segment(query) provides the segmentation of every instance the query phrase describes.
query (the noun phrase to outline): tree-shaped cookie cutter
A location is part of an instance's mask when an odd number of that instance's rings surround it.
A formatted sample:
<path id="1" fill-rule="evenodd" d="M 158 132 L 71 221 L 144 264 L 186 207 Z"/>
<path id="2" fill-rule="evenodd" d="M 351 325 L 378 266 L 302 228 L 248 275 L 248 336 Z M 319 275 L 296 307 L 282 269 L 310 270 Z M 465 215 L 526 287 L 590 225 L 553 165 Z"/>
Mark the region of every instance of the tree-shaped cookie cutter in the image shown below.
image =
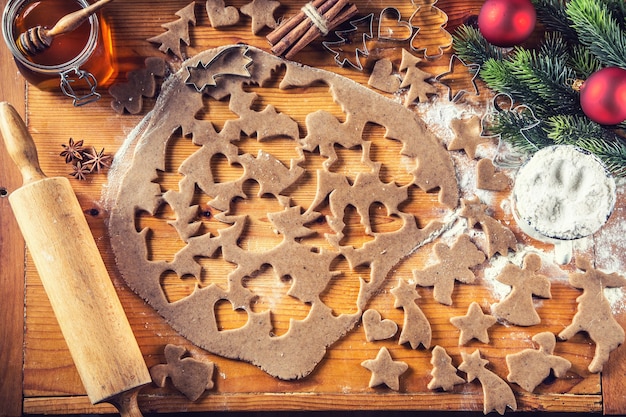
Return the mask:
<path id="1" fill-rule="evenodd" d="M 374 14 L 371 13 L 359 19 L 348 21 L 352 28 L 347 30 L 335 31 L 335 35 L 339 37 L 340 41 L 326 41 L 322 42 L 323 47 L 330 52 L 334 54 L 334 60 L 338 66 L 342 67 L 348 65 L 362 72 L 363 66 L 360 60 L 360 56 L 368 56 L 369 52 L 367 45 L 367 41 L 373 38 L 373 26 Z M 366 32 L 363 32 L 361 37 L 362 47 L 357 47 L 354 52 L 354 62 L 343 53 L 343 46 L 352 44 L 353 37 L 358 34 L 359 29 L 363 24 L 368 28 Z"/>

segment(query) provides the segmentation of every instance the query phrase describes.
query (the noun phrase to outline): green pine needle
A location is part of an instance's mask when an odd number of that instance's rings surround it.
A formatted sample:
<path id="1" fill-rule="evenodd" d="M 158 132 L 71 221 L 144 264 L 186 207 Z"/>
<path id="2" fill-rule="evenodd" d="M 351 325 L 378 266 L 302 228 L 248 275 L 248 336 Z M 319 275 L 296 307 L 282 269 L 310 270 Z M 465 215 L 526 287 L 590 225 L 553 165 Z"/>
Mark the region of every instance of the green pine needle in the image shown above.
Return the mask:
<path id="1" fill-rule="evenodd" d="M 566 9 L 567 15 L 571 20 L 572 26 L 576 31 L 581 43 L 585 46 L 606 66 L 614 66 L 626 68 L 626 34 L 622 29 L 619 23 L 613 16 L 602 0 L 570 0 L 567 4 Z"/>

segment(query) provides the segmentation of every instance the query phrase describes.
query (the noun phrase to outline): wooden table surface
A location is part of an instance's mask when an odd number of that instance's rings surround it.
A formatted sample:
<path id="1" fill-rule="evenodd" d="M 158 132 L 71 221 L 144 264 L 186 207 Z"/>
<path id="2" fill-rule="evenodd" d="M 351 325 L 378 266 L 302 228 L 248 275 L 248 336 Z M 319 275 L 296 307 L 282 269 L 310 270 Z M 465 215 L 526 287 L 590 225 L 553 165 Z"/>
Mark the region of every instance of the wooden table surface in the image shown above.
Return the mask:
<path id="1" fill-rule="evenodd" d="M 387 409 L 392 410 L 482 410 L 482 390 L 477 382 L 461 385 L 449 394 L 428 390 L 430 351 L 422 348 L 414 350 L 397 344 L 397 340 L 366 344 L 363 329 L 359 326 L 330 348 L 325 358 L 311 376 L 299 381 L 279 381 L 252 365 L 218 357 L 199 350 L 181 337 L 153 310 L 127 287 L 117 271 L 107 234 L 106 222 L 108 214 L 100 199 L 108 178 L 102 174 L 89 176 L 89 180 L 72 182 L 149 367 L 164 362 L 163 347 L 168 343 L 180 344 L 216 363 L 215 387 L 193 404 L 172 388 L 146 387 L 138 401 L 144 412 L 214 411 Z M 13 216 L 6 196 L 21 185 L 21 178 L 4 149 L 0 147 L 0 313 L 3 319 L 0 328 L 0 415 L 114 413 L 110 405 L 90 405 Z M 59 91 L 43 91 L 27 86 L 19 74 L 6 47 L 0 47 L 0 100 L 11 102 L 25 118 L 38 147 L 42 168 L 48 176 L 67 176 L 68 168 L 58 154 L 70 137 L 113 153 L 121 147 L 127 136 L 154 104 L 154 99 L 147 99 L 139 115 L 117 115 L 110 107 L 111 96 L 104 90 L 101 101 L 76 109 Z M 626 414 L 626 398 L 624 394 L 626 347 L 614 351 L 602 374 L 591 374 L 586 370 L 595 348 L 588 338 L 580 334 L 566 343 L 558 343 L 557 352 L 572 362 L 572 369 L 565 378 L 553 380 L 529 394 L 513 384 L 520 411 L 603 412 L 607 414 Z M 492 342 L 488 345 L 472 342 L 462 348 L 457 345 L 455 329 L 448 322 L 449 316 L 427 295 L 419 302 L 430 319 L 436 344 L 444 344 L 458 367 L 461 350 L 470 352 L 477 348 L 491 361 L 490 368 L 502 377 L 506 376 L 505 354 L 533 346 L 529 338 L 538 331 L 560 331 L 574 313 L 579 292 L 562 281 L 552 285 L 553 300 L 545 300 L 539 311 L 544 320 L 539 327 L 529 330 L 498 326 L 491 332 Z M 128 71 L 141 68 L 146 57 L 159 56 L 169 59 L 173 66 L 180 65 L 171 55 L 165 56 L 145 39 L 163 33 L 162 24 L 175 20 L 174 13 L 187 5 L 188 1 L 118 0 L 105 12 L 113 32 L 119 71 L 115 82 L 124 82 Z M 196 2 L 197 23 L 191 30 L 191 46 L 182 48 L 188 56 L 213 47 L 243 42 L 268 50 L 267 29 L 257 37 L 250 32 L 250 19 L 243 16 L 239 25 L 219 30 L 210 27 L 202 2 Z M 408 41 L 375 44 L 363 72 L 337 66 L 328 52 L 316 41 L 297 56 L 299 62 L 342 74 L 366 85 L 373 61 L 384 55 L 399 64 L 401 50 L 408 47 Z M 381 346 L 387 346 L 394 356 L 410 362 L 412 369 L 397 392 L 382 388 L 368 389 L 369 374 L 359 363 L 374 356 Z M 449 32 L 478 13 L 482 2 L 478 0 L 440 0 L 437 6 L 447 14 Z M 378 1 L 354 1 L 362 15 L 372 12 L 377 16 L 384 7 L 394 6 L 407 20 L 415 7 L 409 0 L 392 2 Z M 469 302 L 477 296 L 476 290 L 457 286 L 454 315 L 463 315 Z M 441 58 L 421 62 L 420 68 L 435 75 L 447 70 L 451 53 L 449 49 Z M 284 0 L 276 16 L 291 16 L 301 5 L 300 1 Z M 611 222 L 622 222 L 624 198 L 621 194 Z M 402 324 L 402 310 L 389 308 L 385 316 Z M 476 106 L 486 106 L 490 93 L 482 89 Z M 422 263 L 429 257 L 431 246 L 427 246 L 421 256 Z M 242 7 L 247 1 L 233 0 L 226 4 Z M 618 313 L 617 320 L 626 325 L 626 313 Z M 512 226 L 519 239 L 528 241 L 519 230 Z M 614 256 L 625 256 L 620 248 Z M 424 295 L 432 290 L 419 288 Z"/>

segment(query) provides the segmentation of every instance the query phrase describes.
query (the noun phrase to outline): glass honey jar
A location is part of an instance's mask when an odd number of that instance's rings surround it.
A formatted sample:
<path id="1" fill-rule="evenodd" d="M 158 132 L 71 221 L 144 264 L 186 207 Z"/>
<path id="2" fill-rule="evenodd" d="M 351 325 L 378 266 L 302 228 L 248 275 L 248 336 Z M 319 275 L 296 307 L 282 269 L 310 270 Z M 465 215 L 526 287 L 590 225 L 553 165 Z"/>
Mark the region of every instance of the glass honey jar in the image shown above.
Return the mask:
<path id="1" fill-rule="evenodd" d="M 89 6 L 88 0 L 10 0 L 3 11 L 3 36 L 8 47 L 20 72 L 29 83 L 42 90 L 50 90 L 58 88 L 67 96 L 73 99 L 73 105 L 78 106 L 93 102 L 101 97 L 96 88 L 105 86 L 112 81 L 117 71 L 115 61 L 111 30 L 105 19 L 98 13 L 92 15 L 78 27 L 70 32 L 55 37 L 49 47 L 33 54 L 26 53 L 18 44 L 19 35 L 37 26 L 50 28 L 65 15 Z"/>

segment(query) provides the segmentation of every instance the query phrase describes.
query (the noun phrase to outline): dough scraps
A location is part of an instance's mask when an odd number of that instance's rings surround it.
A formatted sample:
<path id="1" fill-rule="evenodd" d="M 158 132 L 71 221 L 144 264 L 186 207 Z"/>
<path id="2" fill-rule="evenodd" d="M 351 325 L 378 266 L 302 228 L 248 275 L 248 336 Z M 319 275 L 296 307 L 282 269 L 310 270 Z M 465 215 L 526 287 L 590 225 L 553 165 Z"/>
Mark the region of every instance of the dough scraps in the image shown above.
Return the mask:
<path id="1" fill-rule="evenodd" d="M 461 351 L 463 361 L 458 369 L 467 373 L 467 381 L 471 383 L 474 379 L 478 379 L 483 389 L 484 399 L 483 411 L 485 415 L 494 410 L 503 415 L 507 406 L 514 411 L 517 409 L 517 403 L 513 392 L 508 384 L 493 372 L 485 368 L 489 361 L 481 358 L 480 351 L 476 349 L 471 355 Z"/>
<path id="2" fill-rule="evenodd" d="M 187 61 L 163 85 L 155 106 L 128 140 L 135 151 L 117 160 L 116 200 L 110 211 L 109 232 L 118 267 L 126 283 L 188 340 L 213 354 L 253 363 L 271 375 L 286 380 L 302 378 L 312 372 L 325 355 L 327 348 L 356 326 L 369 300 L 377 293 L 399 263 L 442 230 L 442 223 L 432 220 L 420 229 L 415 215 L 401 209 L 411 187 L 436 192 L 441 205 L 455 210 L 460 197 L 451 156 L 414 112 L 358 83 L 333 73 L 293 63 L 249 46 L 231 45 L 203 52 Z M 258 195 L 272 200 L 278 209 L 264 215 L 278 237 L 276 245 L 258 252 L 239 245 L 250 223 L 247 214 L 233 214 L 234 205 L 251 199 L 244 186 L 252 180 L 258 185 Z M 305 126 L 271 104 L 271 94 L 264 96 L 264 87 L 271 79 L 274 91 L 288 92 L 312 86 L 328 88 L 329 99 L 342 111 L 341 121 L 328 111 L 317 110 L 299 118 Z M 286 297 L 307 315 L 290 321 L 286 333 L 275 336 L 271 307 L 257 311 L 252 307 L 260 295 L 255 291 L 254 282 L 264 269 L 287 286 Z M 381 126 L 382 139 L 401 143 L 400 157 L 414 162 L 405 168 L 412 181 L 402 186 L 380 180 L 381 164 L 371 160 L 369 141 L 363 137 L 367 125 Z M 367 279 L 360 279 L 352 311 L 336 314 L 320 297 L 337 275 L 336 259 L 345 259 L 351 269 L 365 267 L 369 272 Z M 151 230 L 149 221 L 167 222 L 183 246 L 170 258 L 150 251 Z M 255 156 L 237 147 L 243 136 L 261 144 L 276 139 L 291 141 L 299 156 L 283 163 L 269 152 L 259 151 Z M 178 168 L 176 186 L 168 187 L 160 179 L 170 147 L 179 143 L 194 149 Z M 358 247 L 342 244 L 346 229 L 343 216 L 353 206 L 370 240 Z M 359 153 L 364 169 L 352 179 L 331 170 L 339 148 Z M 392 231 L 375 231 L 370 224 L 371 204 L 381 204 L 400 226 Z M 221 329 L 216 309 L 225 303 L 246 320 L 235 328 Z M 233 116 L 218 128 L 208 119 L 207 106 L 225 102 Z M 294 204 L 291 195 L 301 182 L 316 184 L 316 196 L 304 206 Z M 240 168 L 238 177 L 224 179 L 214 176 L 212 163 L 218 156 Z M 164 280 L 174 280 L 187 288 L 189 280 L 197 283 L 190 291 L 174 300 L 165 293 Z M 187 81 L 191 69 L 213 75 L 193 80 L 215 80 L 215 86 L 204 82 L 200 91 Z M 233 265 L 227 276 L 213 276 L 212 263 Z M 325 162 L 309 173 L 305 168 L 309 154 Z M 211 228 L 206 229 L 201 214 L 208 209 L 213 214 Z M 158 217 L 166 208 L 173 216 Z M 319 234 L 319 221 L 325 226 L 325 233 Z M 252 63 L 243 70 L 248 58 Z M 205 119 L 196 117 L 204 111 Z"/>
<path id="3" fill-rule="evenodd" d="M 461 234 L 457 239 L 455 243 L 450 247 L 443 243 L 437 243 L 434 247 L 434 252 L 437 258 L 437 263 L 422 270 L 413 270 L 413 276 L 417 284 L 421 286 L 434 286 L 433 296 L 437 302 L 446 305 L 451 305 L 455 281 L 470 284 L 476 280 L 474 273 L 470 268 L 479 265 L 485 260 L 485 256 L 471 241 L 469 235 Z"/>
<path id="4" fill-rule="evenodd" d="M 475 301 L 471 303 L 465 316 L 458 316 L 450 318 L 451 323 L 460 330 L 459 345 L 464 345 L 472 339 L 476 339 L 483 343 L 488 344 L 490 339 L 487 330 L 496 323 L 497 319 L 493 316 L 484 314 L 479 304 Z"/>
<path id="5" fill-rule="evenodd" d="M 212 389 L 214 385 L 213 381 L 214 363 L 210 361 L 198 359 L 191 357 L 184 357 L 188 352 L 184 347 L 171 344 L 167 344 L 164 351 L 167 364 L 159 364 L 150 368 L 150 372 L 153 382 L 160 387 L 165 387 L 167 377 L 171 380 L 173 385 L 191 401 L 195 401 L 207 390 Z"/>
<path id="6" fill-rule="evenodd" d="M 364 312 L 362 317 L 363 325 L 367 341 L 371 342 L 381 340 L 388 339 L 392 337 L 396 334 L 398 327 L 394 321 L 387 319 L 383 319 L 377 310 L 369 309 Z"/>
<path id="7" fill-rule="evenodd" d="M 610 304 L 604 293 L 604 288 L 617 288 L 626 286 L 626 278 L 616 273 L 608 274 L 593 268 L 589 260 L 578 257 L 575 262 L 577 267 L 585 272 L 576 272 L 569 274 L 569 284 L 584 291 L 577 299 L 578 307 L 571 324 L 557 335 L 562 340 L 568 340 L 575 334 L 579 332 L 586 332 L 596 345 L 594 357 L 588 367 L 589 371 L 593 373 L 600 372 L 607 361 L 610 353 L 624 342 L 625 338 L 624 330 L 614 317 L 612 313 Z"/>
<path id="8" fill-rule="evenodd" d="M 375 359 L 365 360 L 360 364 L 372 372 L 368 387 L 372 388 L 382 384 L 384 384 L 393 390 L 398 391 L 400 387 L 399 379 L 401 375 L 407 371 L 409 367 L 405 362 L 393 360 L 387 348 L 382 347 L 379 351 Z"/>
<path id="9" fill-rule="evenodd" d="M 492 314 L 499 319 L 503 319 L 512 324 L 522 326 L 532 326 L 540 323 L 541 319 L 535 309 L 533 302 L 533 295 L 544 298 L 551 298 L 550 286 L 550 281 L 546 276 L 537 274 L 542 265 L 541 257 L 534 253 L 529 253 L 524 257 L 522 269 L 513 264 L 508 264 L 496 278 L 497 281 L 512 287 L 510 293 L 501 301 L 492 307 Z"/>
<path id="10" fill-rule="evenodd" d="M 415 301 L 420 298 L 419 294 L 414 286 L 410 285 L 400 277 L 397 286 L 391 289 L 391 292 L 395 298 L 394 308 L 403 308 L 404 312 L 404 322 L 399 340 L 399 344 L 409 343 L 414 350 L 421 344 L 427 349 L 430 347 L 432 332 L 429 321 Z"/>
<path id="11" fill-rule="evenodd" d="M 126 111 L 131 114 L 137 114 L 142 111 L 144 97 L 149 98 L 154 97 L 157 91 L 157 85 L 155 77 L 164 77 L 168 71 L 168 67 L 166 63 L 163 59 L 156 57 L 150 57 L 145 60 L 145 68 L 137 70 L 131 71 L 127 74 L 127 82 L 113 85 L 109 88 L 109 92 L 112 96 L 111 106 L 118 114 L 122 114 Z"/>
<path id="12" fill-rule="evenodd" d="M 560 378 L 565 376 L 567 372 L 571 367 L 571 362 L 561 357 L 553 355 L 556 343 L 556 338 L 552 332 L 543 332 L 533 336 L 532 340 L 539 346 L 539 349 L 528 349 L 512 354 L 506 355 L 506 362 L 509 369 L 507 380 L 517 384 L 527 391 L 531 392 L 549 376 L 552 371 L 555 377 Z"/>
<path id="13" fill-rule="evenodd" d="M 459 216 L 467 218 L 469 227 L 475 227 L 478 223 L 486 235 L 487 243 L 487 255 L 489 259 L 497 253 L 506 257 L 509 249 L 516 251 L 517 239 L 511 230 L 492 217 L 487 214 L 488 206 L 479 201 L 478 196 L 471 199 L 461 199 L 461 210 Z"/>
<path id="14" fill-rule="evenodd" d="M 432 351 L 431 361 L 429 362 L 434 366 L 430 374 L 433 377 L 426 387 L 432 390 L 441 389 L 445 391 L 451 391 L 455 385 L 462 384 L 466 382 L 464 379 L 457 375 L 457 370 L 452 363 L 452 360 L 443 347 L 439 346 L 435 346 Z"/>

